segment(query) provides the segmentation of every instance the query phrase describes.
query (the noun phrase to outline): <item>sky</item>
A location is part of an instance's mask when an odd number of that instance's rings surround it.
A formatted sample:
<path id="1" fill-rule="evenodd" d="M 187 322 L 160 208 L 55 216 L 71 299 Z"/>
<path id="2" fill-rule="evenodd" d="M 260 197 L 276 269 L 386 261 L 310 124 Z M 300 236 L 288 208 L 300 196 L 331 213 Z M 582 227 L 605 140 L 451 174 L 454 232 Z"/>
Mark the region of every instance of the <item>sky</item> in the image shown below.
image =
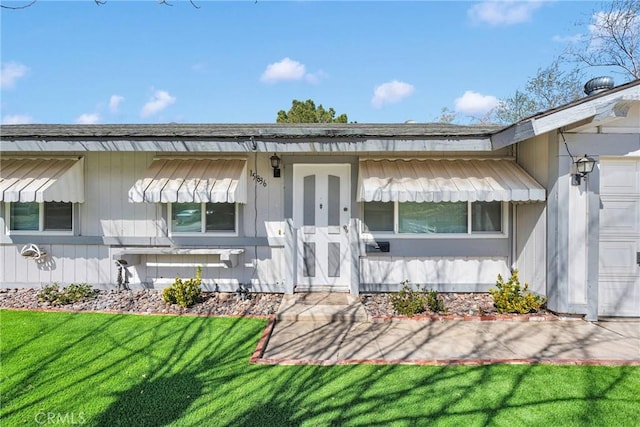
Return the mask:
<path id="1" fill-rule="evenodd" d="M 3 124 L 56 123 L 64 124 L 185 123 L 275 123 L 278 110 L 289 110 L 292 100 L 310 100 L 360 123 L 438 122 L 444 108 L 456 113 L 459 123 L 472 123 L 523 86 L 540 69 L 546 67 L 571 44 L 588 33 L 590 19 L 603 3 L 583 1 L 388 1 L 349 1 L 193 0 L 199 9 L 182 0 L 167 0 L 171 7 L 152 0 L 129 1 L 109 0 L 100 6 L 91 0 L 63 1 L 39 0 L 31 6 L 20 10 L 0 9 L 1 38 L 0 117 Z M 18 6 L 31 2 L 0 0 L 1 5 Z M 587 79 L 603 74 L 597 70 L 587 70 Z"/>

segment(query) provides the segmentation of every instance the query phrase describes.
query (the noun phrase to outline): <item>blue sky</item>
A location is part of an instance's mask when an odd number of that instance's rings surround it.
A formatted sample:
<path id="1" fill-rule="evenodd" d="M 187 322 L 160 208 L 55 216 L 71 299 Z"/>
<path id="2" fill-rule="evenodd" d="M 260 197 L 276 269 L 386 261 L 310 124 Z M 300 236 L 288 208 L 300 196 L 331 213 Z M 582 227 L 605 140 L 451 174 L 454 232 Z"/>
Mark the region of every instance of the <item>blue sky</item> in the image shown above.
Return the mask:
<path id="1" fill-rule="evenodd" d="M 111 0 L 99 7 L 91 0 L 67 2 L 41 0 L 23 10 L 1 9 L 1 118 L 3 123 L 274 123 L 279 109 L 288 110 L 293 99 L 311 100 L 361 123 L 398 123 L 410 120 L 421 122 L 438 121 L 443 106 L 458 113 L 460 123 L 482 116 L 500 99 L 511 95 L 566 48 L 570 42 L 588 31 L 587 25 L 575 26 L 576 22 L 587 22 L 602 2 L 566 1 L 437 2 L 433 1 L 394 2 L 340 1 L 195 1 L 199 10 L 184 1 L 169 1 L 173 6 L 163 6 L 152 0 L 130 2 Z M 5 5 L 21 5 L 29 1 L 0 1 Z M 586 77 L 600 75 L 602 70 L 589 70 Z"/>

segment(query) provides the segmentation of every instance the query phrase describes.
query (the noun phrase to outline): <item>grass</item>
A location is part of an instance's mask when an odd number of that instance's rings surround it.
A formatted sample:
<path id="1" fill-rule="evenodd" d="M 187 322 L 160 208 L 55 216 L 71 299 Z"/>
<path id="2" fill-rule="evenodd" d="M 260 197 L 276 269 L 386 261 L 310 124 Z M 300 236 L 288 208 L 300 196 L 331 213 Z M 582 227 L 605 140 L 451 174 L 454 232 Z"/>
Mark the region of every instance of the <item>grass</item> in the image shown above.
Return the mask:
<path id="1" fill-rule="evenodd" d="M 383 366 L 273 366 L 249 365 L 248 361 L 266 322 L 254 319 L 118 315 L 90 313 L 51 313 L 20 311 L 0 311 L 1 368 L 0 377 L 1 406 L 0 421 L 1 426 L 52 424 L 111 426 L 223 426 L 354 425 L 369 426 L 440 425 L 449 426 L 520 425 L 535 426 L 636 425 L 640 406 L 640 367 L 592 367 L 504 365 L 469 367 Z"/>

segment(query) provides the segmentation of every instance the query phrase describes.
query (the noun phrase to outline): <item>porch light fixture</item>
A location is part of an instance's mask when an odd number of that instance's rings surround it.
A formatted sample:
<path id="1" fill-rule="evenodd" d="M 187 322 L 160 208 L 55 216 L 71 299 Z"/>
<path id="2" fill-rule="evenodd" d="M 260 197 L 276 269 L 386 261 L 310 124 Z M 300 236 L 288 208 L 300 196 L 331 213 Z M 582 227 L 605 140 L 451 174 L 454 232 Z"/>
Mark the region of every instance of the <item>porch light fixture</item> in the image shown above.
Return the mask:
<path id="1" fill-rule="evenodd" d="M 272 165 L 273 171 L 273 177 L 278 179 L 281 175 L 280 167 L 281 163 L 281 159 L 274 153 L 274 155 L 270 157 L 271 167 Z"/>
<path id="2" fill-rule="evenodd" d="M 590 157 L 585 154 L 583 157 L 575 161 L 577 173 L 572 175 L 572 185 L 580 185 L 583 178 L 593 171 L 596 162 L 597 161 Z"/>

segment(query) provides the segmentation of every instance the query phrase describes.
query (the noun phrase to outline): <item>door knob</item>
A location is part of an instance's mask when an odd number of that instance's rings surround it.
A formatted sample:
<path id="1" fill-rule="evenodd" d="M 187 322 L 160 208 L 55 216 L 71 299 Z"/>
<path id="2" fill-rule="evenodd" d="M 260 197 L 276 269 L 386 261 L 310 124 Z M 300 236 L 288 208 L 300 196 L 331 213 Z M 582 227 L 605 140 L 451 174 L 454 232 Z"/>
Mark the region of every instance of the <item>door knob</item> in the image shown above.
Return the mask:
<path id="1" fill-rule="evenodd" d="M 347 225 L 343 225 L 343 228 L 345 232 L 348 232 L 348 228 Z"/>

